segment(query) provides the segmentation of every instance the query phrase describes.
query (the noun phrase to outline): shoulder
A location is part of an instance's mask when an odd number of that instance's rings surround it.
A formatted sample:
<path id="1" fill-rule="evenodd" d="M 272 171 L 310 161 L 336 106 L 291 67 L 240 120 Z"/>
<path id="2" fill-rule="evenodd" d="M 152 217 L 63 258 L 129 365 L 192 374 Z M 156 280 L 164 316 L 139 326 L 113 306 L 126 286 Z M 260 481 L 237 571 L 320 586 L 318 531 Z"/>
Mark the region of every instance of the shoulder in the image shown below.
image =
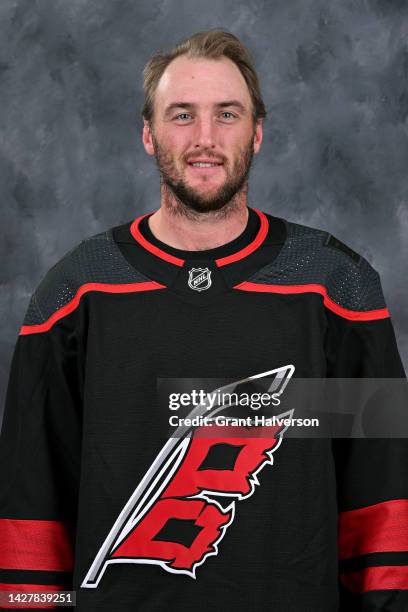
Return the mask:
<path id="1" fill-rule="evenodd" d="M 78 300 L 83 293 L 93 288 L 100 286 L 146 281 L 144 276 L 130 266 L 123 256 L 113 237 L 112 228 L 86 238 L 69 251 L 49 269 L 33 293 L 24 319 L 23 326 L 38 325 L 43 323 L 55 314 L 57 310 L 65 307 L 74 300 Z"/>
<path id="2" fill-rule="evenodd" d="M 286 226 L 286 239 L 276 259 L 256 273 L 250 281 L 301 287 L 321 288 L 321 293 L 343 308 L 355 311 L 365 311 L 383 309 L 385 305 L 379 274 L 365 257 L 328 231 L 289 221 L 283 219 Z"/>

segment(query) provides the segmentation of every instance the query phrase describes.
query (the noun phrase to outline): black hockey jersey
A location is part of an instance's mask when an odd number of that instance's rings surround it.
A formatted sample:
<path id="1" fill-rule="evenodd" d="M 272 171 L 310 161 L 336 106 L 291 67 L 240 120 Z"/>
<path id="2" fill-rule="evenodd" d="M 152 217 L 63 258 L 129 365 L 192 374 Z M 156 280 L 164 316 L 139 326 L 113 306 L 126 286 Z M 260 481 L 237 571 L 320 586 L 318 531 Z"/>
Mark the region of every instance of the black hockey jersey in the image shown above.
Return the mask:
<path id="1" fill-rule="evenodd" d="M 408 610 L 408 442 L 403 439 L 286 438 L 280 421 L 256 436 L 246 427 L 216 422 L 211 435 L 202 435 L 203 402 L 184 410 L 182 423 L 176 406 L 163 408 L 158 391 L 168 381 L 177 381 L 187 394 L 191 383 L 221 378 L 230 383 L 254 382 L 268 372 L 278 385 L 290 378 L 405 377 L 378 274 L 366 260 L 328 233 L 249 208 L 248 224 L 242 234 L 222 247 L 196 252 L 174 249 L 154 238 L 148 226 L 148 214 L 82 241 L 50 269 L 32 296 L 13 354 L 0 445 L 0 580 L 3 592 L 75 591 L 77 612 L 239 611 L 320 612 L 347 610 L 402 612 Z M 25 607 L 17 602 L 6 609 Z"/>

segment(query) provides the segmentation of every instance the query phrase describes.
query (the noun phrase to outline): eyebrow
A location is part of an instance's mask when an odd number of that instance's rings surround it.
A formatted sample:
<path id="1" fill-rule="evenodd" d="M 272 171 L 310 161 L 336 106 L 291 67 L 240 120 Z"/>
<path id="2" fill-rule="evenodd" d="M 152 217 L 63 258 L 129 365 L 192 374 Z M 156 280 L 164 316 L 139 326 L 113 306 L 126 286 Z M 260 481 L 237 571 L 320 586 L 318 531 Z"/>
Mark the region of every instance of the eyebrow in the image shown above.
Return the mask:
<path id="1" fill-rule="evenodd" d="M 178 108 L 193 109 L 197 107 L 197 105 L 193 103 L 178 101 L 180 102 L 174 102 L 170 104 L 166 107 L 164 115 L 167 117 L 171 114 L 172 111 Z M 242 114 L 246 114 L 246 109 L 244 105 L 240 101 L 236 100 L 228 100 L 224 101 L 214 104 L 218 108 L 232 107 L 231 106 L 235 107 L 240 110 Z"/>

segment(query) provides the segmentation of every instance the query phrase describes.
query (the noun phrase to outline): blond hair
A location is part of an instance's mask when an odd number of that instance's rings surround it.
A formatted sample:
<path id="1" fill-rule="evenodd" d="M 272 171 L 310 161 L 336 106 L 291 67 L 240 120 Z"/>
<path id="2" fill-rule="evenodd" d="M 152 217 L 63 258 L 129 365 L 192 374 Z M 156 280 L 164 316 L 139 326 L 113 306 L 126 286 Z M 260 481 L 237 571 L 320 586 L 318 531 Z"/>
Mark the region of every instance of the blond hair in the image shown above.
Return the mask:
<path id="1" fill-rule="evenodd" d="M 236 64 L 247 84 L 253 105 L 252 113 L 254 123 L 259 119 L 265 119 L 267 112 L 261 94 L 259 80 L 249 51 L 235 35 L 218 28 L 214 28 L 207 31 L 199 32 L 182 41 L 167 53 L 158 50 L 148 62 L 143 71 L 144 104 L 142 110 L 142 117 L 151 124 L 154 114 L 154 97 L 160 79 L 170 62 L 181 55 L 185 55 L 189 58 L 202 58 L 217 59 L 223 56 L 227 57 Z"/>

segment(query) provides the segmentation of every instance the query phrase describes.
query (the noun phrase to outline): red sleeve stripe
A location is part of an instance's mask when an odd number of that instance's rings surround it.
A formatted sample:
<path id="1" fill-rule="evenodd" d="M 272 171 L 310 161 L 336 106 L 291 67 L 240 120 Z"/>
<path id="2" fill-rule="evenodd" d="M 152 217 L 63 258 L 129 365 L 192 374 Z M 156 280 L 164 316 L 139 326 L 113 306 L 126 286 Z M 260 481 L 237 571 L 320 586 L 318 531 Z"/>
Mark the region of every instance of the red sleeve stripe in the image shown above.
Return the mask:
<path id="1" fill-rule="evenodd" d="M 7 593 L 15 592 L 20 594 L 31 593 L 45 594 L 68 590 L 66 587 L 58 585 L 48 585 L 26 584 L 12 584 L 0 583 L 0 609 L 36 609 L 43 608 L 52 609 L 56 609 L 57 607 L 56 603 L 34 602 L 19 602 L 11 603 L 7 601 Z"/>
<path id="2" fill-rule="evenodd" d="M 345 588 L 354 593 L 362 593 L 374 590 L 384 590 L 395 589 L 404 590 L 408 589 L 408 566 L 384 566 L 376 567 L 369 567 L 359 571 L 340 575 L 340 579 Z"/>
<path id="3" fill-rule="evenodd" d="M 339 513 L 339 535 L 338 544 L 339 556 L 341 560 L 361 555 L 378 552 L 397 552 L 408 551 L 408 499 L 399 499 L 387 501 L 362 508 Z"/>
<path id="4" fill-rule="evenodd" d="M 35 570 L 58 571 L 73 571 L 73 548 L 68 529 L 65 523 L 57 521 L 41 520 L 30 520 L 0 519 L 0 568 L 8 570 Z"/>
<path id="5" fill-rule="evenodd" d="M 336 314 L 350 320 L 359 321 L 366 321 L 386 318 L 390 316 L 389 312 L 387 308 L 378 309 L 366 311 L 355 311 L 342 307 L 335 302 L 328 296 L 327 289 L 323 285 L 317 284 L 291 285 L 280 285 L 257 283 L 246 281 L 235 286 L 234 289 L 245 290 L 243 291 L 254 292 L 286 294 L 318 293 L 323 296 L 323 302 L 325 306 Z"/>
<path id="6" fill-rule="evenodd" d="M 71 313 L 78 307 L 82 295 L 91 291 L 98 291 L 108 293 L 128 293 L 148 291 L 165 288 L 167 287 L 155 281 L 144 281 L 146 282 L 119 284 L 97 283 L 88 283 L 81 286 L 77 291 L 74 297 L 67 304 L 56 311 L 42 324 L 21 326 L 20 331 L 20 335 L 24 335 L 45 332 L 49 330 L 56 322 Z"/>

